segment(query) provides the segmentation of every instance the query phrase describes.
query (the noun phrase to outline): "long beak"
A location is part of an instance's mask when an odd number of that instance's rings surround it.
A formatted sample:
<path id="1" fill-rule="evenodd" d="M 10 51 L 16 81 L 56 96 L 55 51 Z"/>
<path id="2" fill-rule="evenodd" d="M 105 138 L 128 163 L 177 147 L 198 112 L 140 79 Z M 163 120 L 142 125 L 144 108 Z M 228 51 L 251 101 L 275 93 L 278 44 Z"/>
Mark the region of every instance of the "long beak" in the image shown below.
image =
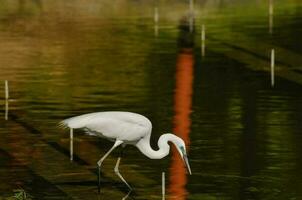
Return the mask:
<path id="1" fill-rule="evenodd" d="M 188 158 L 186 154 L 184 154 L 183 157 L 184 162 L 188 171 L 191 176 L 191 173 L 192 175 L 191 170 L 189 163 Z"/>

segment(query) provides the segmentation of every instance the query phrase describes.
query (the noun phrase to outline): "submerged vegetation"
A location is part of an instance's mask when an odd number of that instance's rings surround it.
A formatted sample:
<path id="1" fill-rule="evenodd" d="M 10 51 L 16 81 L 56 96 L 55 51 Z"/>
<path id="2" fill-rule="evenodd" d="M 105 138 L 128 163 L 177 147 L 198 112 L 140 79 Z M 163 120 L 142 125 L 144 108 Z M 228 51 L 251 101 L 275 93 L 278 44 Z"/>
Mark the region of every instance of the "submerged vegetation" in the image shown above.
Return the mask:
<path id="1" fill-rule="evenodd" d="M 30 196 L 25 190 L 21 188 L 22 189 L 17 189 L 13 190 L 13 196 L 9 197 L 1 197 L 0 195 L 0 200 L 32 200 L 31 194 Z"/>
<path id="2" fill-rule="evenodd" d="M 15 198 L 17 200 L 31 200 L 31 196 L 23 189 L 16 189 L 15 191 L 14 189 L 14 194 L 13 198 Z"/>

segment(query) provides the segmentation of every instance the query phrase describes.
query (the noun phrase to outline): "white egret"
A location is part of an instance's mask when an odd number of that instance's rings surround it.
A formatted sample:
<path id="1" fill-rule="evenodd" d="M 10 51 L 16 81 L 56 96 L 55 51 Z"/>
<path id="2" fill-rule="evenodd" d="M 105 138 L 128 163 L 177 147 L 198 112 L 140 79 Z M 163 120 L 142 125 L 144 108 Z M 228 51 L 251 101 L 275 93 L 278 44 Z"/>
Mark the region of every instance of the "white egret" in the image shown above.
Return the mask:
<path id="1" fill-rule="evenodd" d="M 150 140 L 152 125 L 149 119 L 137 113 L 114 111 L 110 111 L 108 112 L 99 112 L 86 114 L 66 119 L 61 122 L 61 125 L 74 129 L 82 129 L 90 135 L 101 137 L 114 142 L 112 147 L 97 163 L 99 171 L 98 176 L 98 189 L 100 192 L 100 174 L 101 166 L 106 157 L 116 148 L 120 146 L 124 147 L 128 144 L 136 146 L 142 153 L 151 159 L 160 159 L 168 155 L 170 150 L 169 142 L 174 144 L 183 160 L 190 174 L 191 174 L 191 171 L 187 156 L 185 144 L 183 140 L 177 136 L 169 133 L 161 135 L 158 141 L 159 150 L 153 150 L 150 144 Z M 127 185 L 130 190 L 133 190 L 130 186 L 119 172 L 119 167 L 121 156 L 119 156 L 116 164 L 114 170 L 121 180 Z"/>

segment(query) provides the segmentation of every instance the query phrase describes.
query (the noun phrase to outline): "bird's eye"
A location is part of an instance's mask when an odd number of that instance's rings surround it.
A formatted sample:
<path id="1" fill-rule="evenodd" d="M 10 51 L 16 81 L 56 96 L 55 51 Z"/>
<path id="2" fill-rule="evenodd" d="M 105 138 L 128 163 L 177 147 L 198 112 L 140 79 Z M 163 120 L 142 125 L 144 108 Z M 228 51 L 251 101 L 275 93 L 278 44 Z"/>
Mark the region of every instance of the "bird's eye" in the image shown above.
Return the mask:
<path id="1" fill-rule="evenodd" d="M 179 146 L 180 149 L 184 154 L 185 150 L 184 146 Z"/>

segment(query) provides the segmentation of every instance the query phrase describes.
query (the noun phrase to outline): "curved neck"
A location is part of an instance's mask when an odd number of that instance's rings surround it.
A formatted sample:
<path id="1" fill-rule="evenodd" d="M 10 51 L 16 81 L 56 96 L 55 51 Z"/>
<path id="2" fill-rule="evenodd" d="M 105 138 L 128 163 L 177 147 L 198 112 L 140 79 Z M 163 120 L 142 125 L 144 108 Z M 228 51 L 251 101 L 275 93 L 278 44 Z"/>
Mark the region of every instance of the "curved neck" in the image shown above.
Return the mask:
<path id="1" fill-rule="evenodd" d="M 172 134 L 165 134 L 161 135 L 158 141 L 158 145 L 159 149 L 154 151 L 150 145 L 150 137 L 147 137 L 140 140 L 136 145 L 137 148 L 145 155 L 151 159 L 160 159 L 168 155 L 170 150 L 170 147 L 168 143 L 170 141 L 175 144 L 178 139 L 178 137 Z"/>

